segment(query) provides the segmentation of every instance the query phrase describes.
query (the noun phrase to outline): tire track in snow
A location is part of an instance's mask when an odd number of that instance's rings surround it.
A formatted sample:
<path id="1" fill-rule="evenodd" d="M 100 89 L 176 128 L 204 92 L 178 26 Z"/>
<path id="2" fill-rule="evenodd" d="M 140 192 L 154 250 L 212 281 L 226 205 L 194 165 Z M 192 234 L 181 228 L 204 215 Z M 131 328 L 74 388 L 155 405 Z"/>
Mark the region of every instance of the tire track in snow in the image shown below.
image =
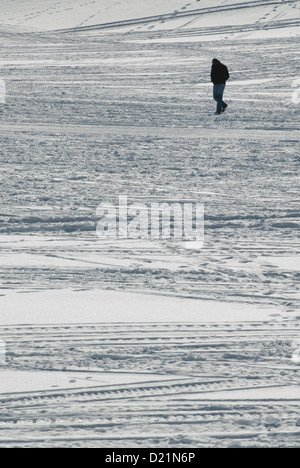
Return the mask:
<path id="1" fill-rule="evenodd" d="M 120 21 L 101 24 L 97 24 L 88 26 L 81 26 L 73 28 L 55 30 L 56 32 L 65 33 L 75 32 L 92 31 L 96 30 L 117 28 L 120 27 L 133 26 L 141 24 L 156 23 L 156 22 L 172 20 L 181 18 L 205 15 L 212 13 L 218 13 L 237 10 L 261 7 L 282 5 L 282 2 L 278 1 L 265 1 L 257 0 L 259 1 L 254 1 L 224 5 L 186 11 L 178 11 L 167 14 L 164 14 L 146 17 Z M 292 0 L 288 3 L 294 3 L 299 0 Z"/>
<path id="2" fill-rule="evenodd" d="M 274 446 L 279 443 L 296 445 L 299 432 L 296 428 L 298 405 L 296 396 L 284 398 L 284 392 L 297 384 L 296 368 L 290 360 L 289 351 L 298 334 L 298 323 L 284 327 L 274 323 L 264 324 L 250 323 L 235 325 L 222 324 L 190 325 L 142 325 L 132 324 L 33 327 L 1 327 L 1 335 L 8 343 L 8 366 L 18 372 L 31 369 L 44 375 L 54 374 L 73 375 L 77 388 L 61 388 L 1 395 L 0 426 L 7 434 L 0 439 L 0 446 L 43 446 L 52 443 L 58 446 L 88 445 L 99 446 L 101 442 L 128 446 L 139 441 L 156 445 L 180 446 L 180 441 L 187 445 L 227 446 L 234 443 Z M 126 384 L 95 383 L 101 376 L 119 374 L 130 378 Z M 241 395 L 239 399 L 219 398 L 225 392 L 234 395 L 238 391 Z M 48 348 L 49 354 L 40 361 L 39 352 Z M 80 381 L 85 382 L 87 375 L 90 379 L 89 387 L 80 387 Z M 258 393 L 254 400 L 248 398 L 254 390 Z M 274 392 L 282 392 L 281 398 L 273 397 Z M 202 399 L 206 394 L 210 394 L 210 402 Z M 220 437 L 226 426 L 227 437 Z M 269 391 L 269 399 L 264 397 L 264 391 Z M 91 359 L 98 352 L 98 360 Z M 144 381 L 136 381 L 135 374 Z M 267 425 L 274 420 L 274 427 Z M 40 438 L 41 430 L 46 436 Z M 131 345 L 135 350 L 135 355 L 131 351 Z M 152 375 L 159 380 L 153 381 Z"/>
<path id="3" fill-rule="evenodd" d="M 100 140 L 103 135 L 121 135 L 145 137 L 165 137 L 178 139 L 182 138 L 191 139 L 208 139 L 217 140 L 232 139 L 266 140 L 266 139 L 282 141 L 286 140 L 298 142 L 300 138 L 300 134 L 299 130 L 271 129 L 252 128 L 246 129 L 235 129 L 235 131 L 223 129 L 222 135 L 213 129 L 194 127 L 187 128 L 177 127 L 158 127 L 118 126 L 88 125 L 64 125 L 28 124 L 24 123 L 20 125 L 16 124 L 0 124 L 0 130 L 2 135 L 8 135 L 12 133 L 53 135 L 66 134 L 75 135 L 81 134 L 98 136 Z"/>

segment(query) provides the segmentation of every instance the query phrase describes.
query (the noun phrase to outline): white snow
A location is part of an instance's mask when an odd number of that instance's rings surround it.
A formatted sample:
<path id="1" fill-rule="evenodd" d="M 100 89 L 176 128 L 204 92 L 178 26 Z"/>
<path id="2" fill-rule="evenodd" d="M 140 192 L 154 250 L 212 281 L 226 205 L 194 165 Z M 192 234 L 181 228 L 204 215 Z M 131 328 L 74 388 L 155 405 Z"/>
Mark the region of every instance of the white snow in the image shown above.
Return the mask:
<path id="1" fill-rule="evenodd" d="M 124 322 L 129 323 L 203 323 L 267 321 L 274 312 L 271 308 L 256 307 L 252 305 L 242 305 L 228 302 L 206 301 L 140 294 L 108 291 L 88 291 L 76 292 L 64 290 L 64 291 L 13 293 L 0 297 L 0 304 L 1 310 L 0 325 L 15 325 L 24 324 L 28 325 L 47 324 L 114 323 Z"/>
<path id="2" fill-rule="evenodd" d="M 241 38 L 241 34 L 246 25 L 254 25 L 263 31 L 246 32 L 246 37 L 264 37 L 267 33 L 270 37 L 295 35 L 299 35 L 299 27 L 293 25 L 293 21 L 299 20 L 300 14 L 299 2 L 295 0 L 280 2 L 256 0 L 195 0 L 190 0 L 189 4 L 181 0 L 121 0 L 117 2 L 110 0 L 89 0 L 83 3 L 79 0 L 59 0 L 53 4 L 46 0 L 16 0 L 9 2 L 2 0 L 1 9 L 1 26 L 7 28 L 14 26 L 22 30 L 52 30 L 85 27 L 125 21 L 122 31 L 166 31 L 175 30 L 181 32 L 186 29 L 217 28 L 223 28 L 227 26 L 240 28 L 240 31 L 230 31 L 224 36 L 219 36 L 228 39 L 237 35 Z M 207 30 L 201 40 L 213 40 Z M 157 21 L 147 22 L 139 19 L 157 17 Z M 193 16 L 181 16 L 189 13 L 193 12 Z M 285 27 L 274 28 L 278 24 Z M 131 21 L 128 27 L 126 21 Z"/>
<path id="3" fill-rule="evenodd" d="M 241 401 L 265 401 L 269 402 L 273 400 L 282 401 L 290 400 L 296 403 L 300 401 L 300 395 L 299 388 L 296 384 L 295 386 L 279 386 L 277 387 L 273 386 L 262 388 L 253 389 L 253 388 L 238 389 L 238 390 L 233 389 L 229 391 L 216 391 L 213 393 L 205 393 L 205 392 L 188 396 L 189 399 L 200 401 L 219 401 L 217 402 L 226 401 L 232 401 L 236 402 Z"/>
<path id="4" fill-rule="evenodd" d="M 149 385 L 150 382 L 162 381 L 164 377 L 148 373 L 144 374 L 117 373 L 75 372 L 39 371 L 16 371 L 0 370 L 0 379 L 1 381 L 0 394 L 4 395 L 23 394 L 35 392 L 56 391 L 76 389 L 84 389 L 117 385 L 140 384 L 145 383 Z M 166 379 L 172 382 L 172 377 L 166 375 Z M 174 381 L 177 378 L 173 377 Z"/>
<path id="5" fill-rule="evenodd" d="M 299 108 L 295 83 L 299 73 L 299 41 L 300 1 L 252 0 L 118 0 L 56 0 L 0 0 L 0 80 L 5 83 L 5 103 L 0 104 L 1 185 L 0 232 L 0 417 L 0 447 L 215 447 L 299 447 L 299 177 Z M 120 195 L 127 195 L 130 203 L 197 202 L 205 204 L 205 243 L 165 240 L 97 239 L 97 206 L 101 203 L 115 203 Z M 221 118 L 215 116 L 210 77 L 211 58 L 218 57 L 229 66 L 231 77 L 225 92 L 230 108 Z"/>

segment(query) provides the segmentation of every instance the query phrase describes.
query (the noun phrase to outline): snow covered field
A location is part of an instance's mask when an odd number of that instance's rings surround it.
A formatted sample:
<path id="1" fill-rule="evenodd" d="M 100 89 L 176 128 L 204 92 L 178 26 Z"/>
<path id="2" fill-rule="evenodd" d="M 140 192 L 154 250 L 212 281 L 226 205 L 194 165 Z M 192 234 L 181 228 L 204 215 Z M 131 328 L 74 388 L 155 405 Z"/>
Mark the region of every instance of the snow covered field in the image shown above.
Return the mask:
<path id="1" fill-rule="evenodd" d="M 298 447 L 300 434 L 299 391 L 300 336 L 299 315 L 299 94 L 293 84 L 300 77 L 299 54 L 299 1 L 272 2 L 218 1 L 119 2 L 118 6 L 109 0 L 82 2 L 40 0 L 1 2 L 1 39 L 0 78 L 6 85 L 6 105 L 0 105 L 1 179 L 0 240 L 0 447 Z M 127 195 L 131 203 L 194 202 L 205 203 L 205 242 L 203 250 L 197 244 L 172 240 L 100 240 L 96 235 L 97 207 L 101 202 L 116 203 L 120 195 Z M 209 79 L 211 59 L 216 56 L 228 65 L 232 76 L 225 93 L 230 109 L 221 118 L 213 115 L 215 109 Z M 111 22 L 126 22 L 110 28 L 100 26 Z M 6 361 L 1 360 L 1 344 L 5 344 Z"/>

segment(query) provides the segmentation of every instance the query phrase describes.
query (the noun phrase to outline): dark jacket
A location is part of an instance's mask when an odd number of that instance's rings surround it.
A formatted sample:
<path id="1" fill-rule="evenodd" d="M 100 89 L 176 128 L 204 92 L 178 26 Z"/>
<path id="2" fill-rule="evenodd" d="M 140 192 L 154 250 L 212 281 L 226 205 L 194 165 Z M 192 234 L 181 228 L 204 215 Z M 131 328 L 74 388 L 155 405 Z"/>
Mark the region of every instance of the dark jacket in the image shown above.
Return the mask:
<path id="1" fill-rule="evenodd" d="M 214 62 L 212 66 L 211 77 L 211 81 L 212 81 L 214 85 L 221 84 L 225 84 L 226 82 L 230 77 L 228 70 L 228 69 L 225 65 L 220 62 Z"/>

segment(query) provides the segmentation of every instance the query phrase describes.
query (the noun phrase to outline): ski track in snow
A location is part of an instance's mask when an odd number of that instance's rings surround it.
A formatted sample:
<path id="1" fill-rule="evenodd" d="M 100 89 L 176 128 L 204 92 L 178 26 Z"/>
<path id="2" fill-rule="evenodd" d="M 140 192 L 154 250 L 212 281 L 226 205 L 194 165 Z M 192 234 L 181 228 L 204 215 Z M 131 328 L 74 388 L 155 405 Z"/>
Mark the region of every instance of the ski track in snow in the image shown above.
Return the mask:
<path id="1" fill-rule="evenodd" d="M 200 447 L 261 446 L 280 447 L 288 437 L 290 446 L 297 446 L 300 432 L 297 423 L 299 414 L 298 367 L 290 360 L 291 344 L 299 331 L 295 324 L 263 324 L 258 322 L 245 325 L 219 324 L 194 325 L 142 324 L 20 327 L 2 327 L 1 334 L 7 342 L 10 369 L 14 371 L 14 386 L 25 370 L 50 381 L 48 390 L 0 394 L 1 407 L 0 414 L 0 446 L 25 446 L 47 447 L 51 446 L 82 447 L 125 447 L 131 445 L 153 447 Z"/>
<path id="2" fill-rule="evenodd" d="M 292 80 L 299 75 L 298 43 L 296 39 L 255 40 L 240 42 L 152 42 L 151 33 L 121 35 L 86 31 L 84 37 L 71 31 L 67 34 L 27 34 L 1 33 L 1 78 L 7 83 L 7 105 L 0 108 L 1 174 L 0 246 L 1 298 L 18 289 L 25 293 L 71 289 L 89 290 L 105 289 L 236 303 L 272 308 L 273 314 L 268 321 L 228 323 L 200 323 L 182 324 L 155 323 L 35 325 L 1 325 L 0 336 L 7 346 L 7 361 L 0 371 L 0 375 L 12 391 L 0 391 L 0 446 L 75 447 L 163 447 L 274 447 L 299 446 L 299 363 L 296 358 L 299 340 L 299 270 L 295 260 L 299 254 L 299 203 L 297 192 L 299 165 L 299 107 L 292 102 Z M 201 251 L 174 241 L 100 241 L 95 237 L 96 209 L 99 202 L 113 202 L 126 193 L 131 201 L 144 203 L 183 200 L 204 202 L 206 206 L 205 247 Z M 215 117 L 209 78 L 211 57 L 218 55 L 230 66 L 232 77 L 225 92 L 230 108 L 221 119 Z M 16 389 L 16 382 L 26 377 L 30 390 Z M 49 381 L 49 388 L 38 389 L 37 381 Z M 174 32 L 164 35 L 168 40 Z"/>
<path id="3" fill-rule="evenodd" d="M 187 3 L 182 0 L 171 0 L 164 2 L 157 0 L 130 1 L 124 0 L 113 3 L 109 0 L 95 0 L 83 2 L 79 0 L 61 0 L 51 4 L 50 9 L 48 0 L 33 0 L 29 1 L 19 0 L 15 2 L 4 4 L 1 11 L 1 23 L 8 28 L 12 26 L 22 29 L 50 30 L 81 31 L 97 30 L 111 28 L 119 29 L 123 31 L 144 31 L 149 32 L 165 30 L 170 31 L 176 30 L 176 34 L 180 34 L 191 28 L 197 29 L 202 28 L 204 34 L 207 34 L 206 26 L 219 27 L 227 27 L 227 33 L 231 34 L 238 23 L 239 32 L 255 29 L 284 28 L 299 25 L 299 0 L 284 1 L 276 0 L 213 0 L 191 0 Z M 245 26 L 245 18 L 249 20 L 249 24 Z"/>

